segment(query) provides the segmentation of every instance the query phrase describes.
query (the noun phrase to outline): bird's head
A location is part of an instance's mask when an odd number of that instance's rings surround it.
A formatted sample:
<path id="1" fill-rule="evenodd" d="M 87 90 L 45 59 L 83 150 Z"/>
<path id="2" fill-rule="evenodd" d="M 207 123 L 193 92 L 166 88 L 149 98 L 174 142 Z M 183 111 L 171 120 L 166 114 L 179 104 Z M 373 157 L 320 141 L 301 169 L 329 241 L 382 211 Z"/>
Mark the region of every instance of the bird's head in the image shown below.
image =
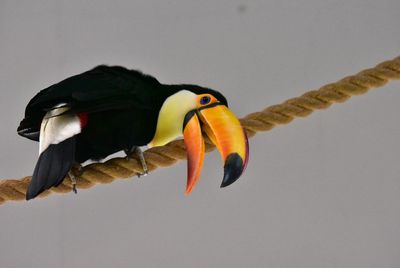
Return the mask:
<path id="1" fill-rule="evenodd" d="M 236 116 L 228 109 L 228 105 L 224 96 L 219 92 L 209 89 L 191 85 L 181 85 L 178 90 L 168 97 L 163 103 L 159 114 L 155 136 L 149 145 L 152 146 L 160 146 L 183 135 L 187 151 L 188 165 L 188 172 L 186 194 L 189 194 L 199 180 L 204 160 L 205 148 L 202 132 L 203 130 L 209 138 L 216 146 L 221 155 L 224 165 L 224 175 L 221 187 L 228 186 L 237 180 L 246 168 L 249 154 L 249 149 L 247 137 L 245 132 Z"/>

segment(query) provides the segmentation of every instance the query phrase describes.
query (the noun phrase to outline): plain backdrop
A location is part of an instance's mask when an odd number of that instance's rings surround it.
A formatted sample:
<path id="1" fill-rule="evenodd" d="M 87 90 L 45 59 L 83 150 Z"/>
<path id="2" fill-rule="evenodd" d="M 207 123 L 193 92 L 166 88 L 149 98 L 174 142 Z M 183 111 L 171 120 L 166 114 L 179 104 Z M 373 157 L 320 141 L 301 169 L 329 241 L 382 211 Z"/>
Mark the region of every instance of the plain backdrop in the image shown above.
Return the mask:
<path id="1" fill-rule="evenodd" d="M 223 168 L 217 151 L 207 155 L 201 181 L 193 193 L 185 198 L 186 165 L 183 161 L 173 167 L 161 169 L 144 178 L 123 180 L 66 195 L 57 195 L 28 202 L 10 203 L 0 206 L 0 267 L 19 267 L 352 267 L 400 267 L 400 83 L 392 82 L 387 86 L 292 123 L 258 135 L 250 141 L 251 156 L 247 171 L 238 182 L 227 188 L 219 189 Z M 69 76 L 82 72 L 99 64 L 115 64 L 137 69 L 153 75 L 165 83 L 195 83 L 224 92 L 232 109 L 239 117 L 282 101 L 400 55 L 400 0 L 358 0 L 313 1 L 299 0 L 239 1 L 235 0 L 179 1 L 120 0 L 106 1 L 0 0 L 0 135 L 0 178 L 18 178 L 31 174 L 37 157 L 38 144 L 18 136 L 16 130 L 27 103 L 38 91 Z"/>

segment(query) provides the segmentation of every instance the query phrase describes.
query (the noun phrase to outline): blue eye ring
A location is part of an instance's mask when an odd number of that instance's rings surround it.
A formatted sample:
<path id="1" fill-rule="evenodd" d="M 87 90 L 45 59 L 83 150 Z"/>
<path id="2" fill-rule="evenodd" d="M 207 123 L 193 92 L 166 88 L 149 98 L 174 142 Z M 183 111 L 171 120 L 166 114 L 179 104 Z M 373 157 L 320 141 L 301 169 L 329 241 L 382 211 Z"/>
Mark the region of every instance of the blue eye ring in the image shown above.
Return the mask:
<path id="1" fill-rule="evenodd" d="M 209 104 L 211 100 L 212 99 L 208 96 L 203 96 L 200 100 L 200 104 L 203 105 Z"/>

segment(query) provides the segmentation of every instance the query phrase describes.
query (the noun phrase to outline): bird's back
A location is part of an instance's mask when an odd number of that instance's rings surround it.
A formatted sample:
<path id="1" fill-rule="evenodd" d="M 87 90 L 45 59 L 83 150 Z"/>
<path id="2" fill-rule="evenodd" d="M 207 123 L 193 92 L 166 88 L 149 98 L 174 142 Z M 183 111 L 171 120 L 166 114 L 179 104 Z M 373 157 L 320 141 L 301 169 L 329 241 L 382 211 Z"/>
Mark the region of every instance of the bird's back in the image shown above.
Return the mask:
<path id="1" fill-rule="evenodd" d="M 39 139 L 40 125 L 45 113 L 58 105 L 63 104 L 70 106 L 70 112 L 97 112 L 111 110 L 124 109 L 128 107 L 134 107 L 146 109 L 152 109 L 155 103 L 162 101 L 161 84 L 154 78 L 137 71 L 118 66 L 110 66 L 100 65 L 89 71 L 73 76 L 40 91 L 28 104 L 25 111 L 25 117 L 21 122 L 18 131 L 20 135 L 36 141 Z"/>

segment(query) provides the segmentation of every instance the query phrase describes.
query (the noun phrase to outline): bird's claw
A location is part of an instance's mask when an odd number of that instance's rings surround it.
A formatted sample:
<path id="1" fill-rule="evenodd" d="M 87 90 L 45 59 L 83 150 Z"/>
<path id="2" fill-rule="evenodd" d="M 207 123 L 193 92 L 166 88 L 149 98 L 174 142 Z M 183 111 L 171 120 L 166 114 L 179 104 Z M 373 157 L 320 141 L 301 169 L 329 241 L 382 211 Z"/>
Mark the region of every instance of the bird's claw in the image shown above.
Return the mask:
<path id="1" fill-rule="evenodd" d="M 68 174 L 70 178 L 72 186 L 72 190 L 76 195 L 77 193 L 76 183 L 77 184 L 76 178 L 73 171 L 71 170 Z"/>
<path id="2" fill-rule="evenodd" d="M 145 171 L 141 173 L 137 173 L 137 177 L 139 178 L 143 176 L 144 177 L 148 175 L 148 170 L 145 170 Z"/>
<path id="3" fill-rule="evenodd" d="M 147 176 L 148 174 L 148 169 L 147 164 L 144 157 L 142 150 L 138 147 L 136 147 L 135 151 L 138 156 L 142 166 L 143 170 L 143 172 L 142 173 L 138 173 L 138 178 L 140 178 L 142 176 Z"/>
<path id="4" fill-rule="evenodd" d="M 74 184 L 72 184 L 72 189 L 75 194 L 77 194 L 76 183 Z"/>

